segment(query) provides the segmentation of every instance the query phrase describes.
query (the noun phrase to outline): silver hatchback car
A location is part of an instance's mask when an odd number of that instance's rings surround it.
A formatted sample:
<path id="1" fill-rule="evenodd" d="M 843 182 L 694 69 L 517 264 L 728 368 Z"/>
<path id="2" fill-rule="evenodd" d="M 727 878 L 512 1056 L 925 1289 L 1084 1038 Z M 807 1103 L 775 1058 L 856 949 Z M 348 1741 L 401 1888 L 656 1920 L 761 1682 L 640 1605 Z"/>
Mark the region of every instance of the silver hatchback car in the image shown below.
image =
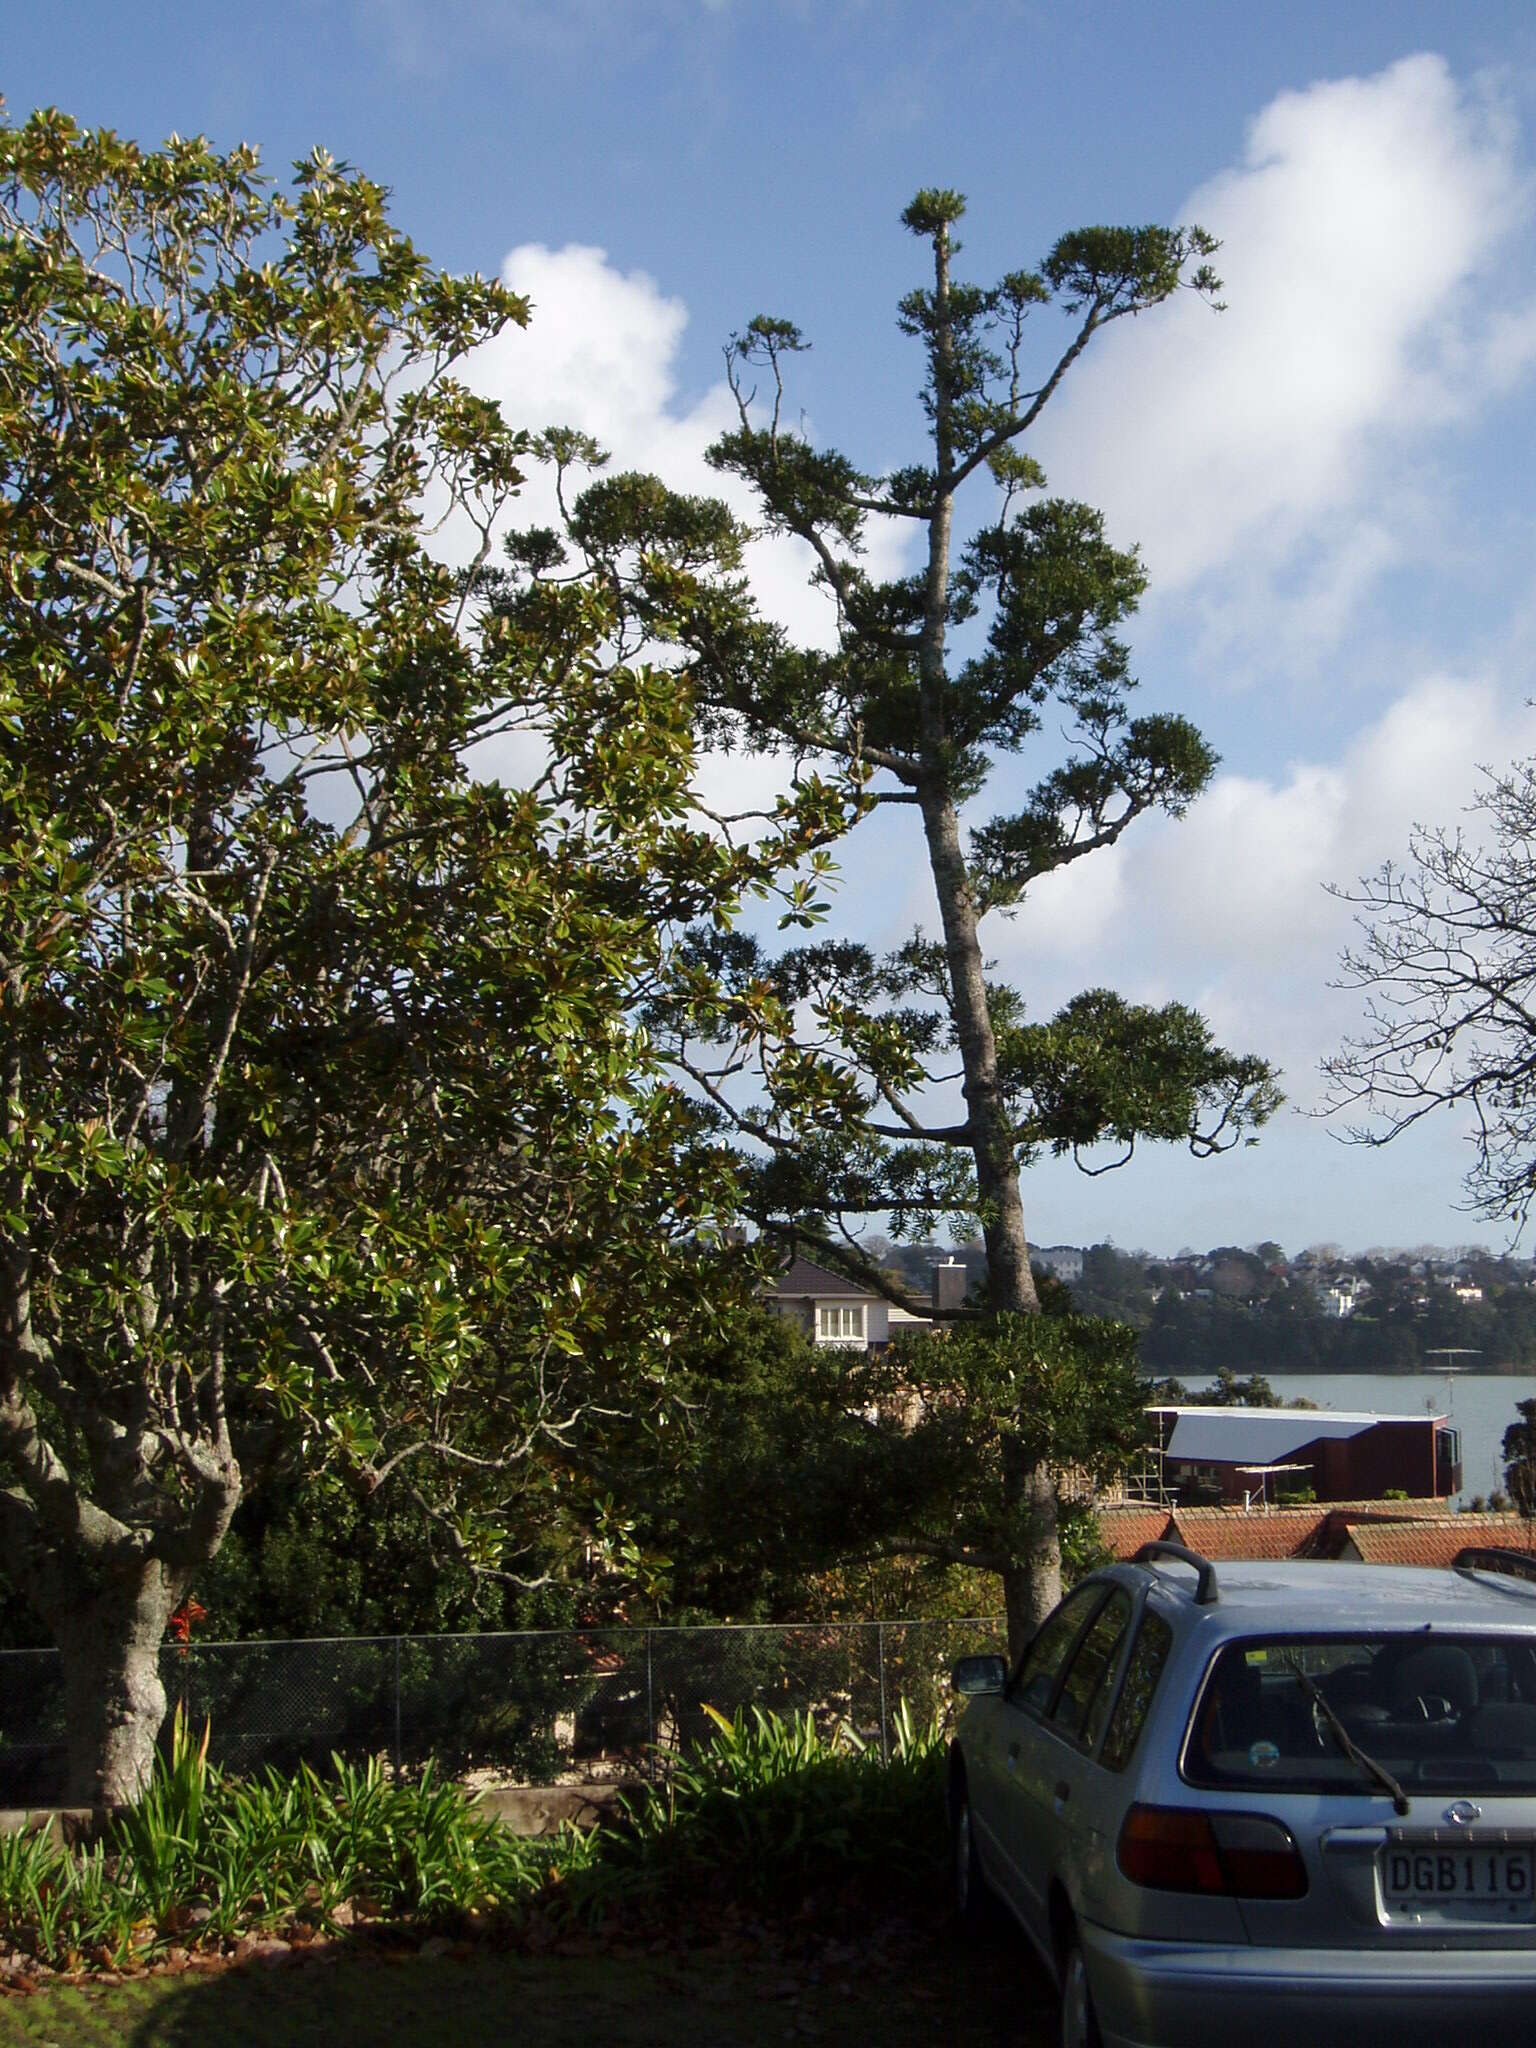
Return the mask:
<path id="1" fill-rule="evenodd" d="M 997 1657 L 962 1659 L 954 1683 L 968 1699 L 948 1760 L 956 1906 L 970 1917 L 991 1893 L 1010 1909 L 1060 1985 L 1063 2048 L 1195 2048 L 1232 2040 L 1246 2048 L 1429 2044 L 1518 2041 L 1536 2030 L 1536 1562 L 1522 1553 L 1466 1552 L 1452 1571 L 1295 1562 L 1214 1566 L 1176 1545 L 1157 1544 L 1082 1581 L 1046 1620 L 1011 1676 Z"/>

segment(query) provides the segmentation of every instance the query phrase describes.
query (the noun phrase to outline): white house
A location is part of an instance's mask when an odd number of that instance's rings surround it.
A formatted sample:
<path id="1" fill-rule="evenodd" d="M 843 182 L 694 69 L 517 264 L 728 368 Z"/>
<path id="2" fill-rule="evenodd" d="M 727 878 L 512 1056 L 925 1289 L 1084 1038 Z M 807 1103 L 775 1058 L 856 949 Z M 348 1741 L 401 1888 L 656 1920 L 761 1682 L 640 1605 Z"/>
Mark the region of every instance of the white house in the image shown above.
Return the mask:
<path id="1" fill-rule="evenodd" d="M 889 1307 L 883 1296 L 797 1256 L 788 1267 L 762 1290 L 765 1303 L 774 1312 L 794 1322 L 818 1344 L 866 1347 L 889 1342 Z"/>

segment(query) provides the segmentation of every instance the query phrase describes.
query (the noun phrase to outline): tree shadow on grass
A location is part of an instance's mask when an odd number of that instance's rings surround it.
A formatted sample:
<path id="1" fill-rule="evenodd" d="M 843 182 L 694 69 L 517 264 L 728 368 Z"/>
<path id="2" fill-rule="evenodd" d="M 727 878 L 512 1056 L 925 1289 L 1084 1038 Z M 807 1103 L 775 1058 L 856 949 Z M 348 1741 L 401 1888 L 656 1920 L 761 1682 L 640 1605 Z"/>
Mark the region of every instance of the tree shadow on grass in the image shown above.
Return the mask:
<path id="1" fill-rule="evenodd" d="M 129 2029 L 99 2038 L 140 2048 L 453 2048 L 515 2040 L 518 2048 L 679 2048 L 759 2048 L 779 2042 L 871 2040 L 883 2048 L 961 2048 L 1044 2047 L 1054 2036 L 1054 2001 L 1049 1987 L 1018 1936 L 1004 1932 L 965 1946 L 949 1933 L 914 1935 L 909 1928 L 904 1941 L 834 1944 L 813 1961 L 726 1947 L 671 1953 L 622 1951 L 530 1957 L 467 1947 L 430 1956 L 356 1943 L 300 1960 L 254 1960 L 216 1971 L 195 1970 L 139 1989 L 138 2011 Z"/>

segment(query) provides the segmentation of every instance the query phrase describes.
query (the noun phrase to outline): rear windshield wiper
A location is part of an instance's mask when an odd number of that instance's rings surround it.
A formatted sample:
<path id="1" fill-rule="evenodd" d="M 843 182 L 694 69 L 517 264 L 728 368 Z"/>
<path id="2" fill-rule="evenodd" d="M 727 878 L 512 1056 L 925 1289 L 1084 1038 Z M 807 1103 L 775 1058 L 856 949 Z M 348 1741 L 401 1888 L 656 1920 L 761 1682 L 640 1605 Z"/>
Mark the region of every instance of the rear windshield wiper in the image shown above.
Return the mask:
<path id="1" fill-rule="evenodd" d="M 1379 1786 L 1391 1795 L 1398 1815 L 1408 1815 L 1411 1803 L 1401 1784 L 1386 1767 L 1364 1752 L 1354 1741 L 1328 1700 L 1295 1658 L 1283 1660 L 1285 1667 L 1297 1681 L 1316 1712 L 1322 1716 L 1342 1753 Z"/>

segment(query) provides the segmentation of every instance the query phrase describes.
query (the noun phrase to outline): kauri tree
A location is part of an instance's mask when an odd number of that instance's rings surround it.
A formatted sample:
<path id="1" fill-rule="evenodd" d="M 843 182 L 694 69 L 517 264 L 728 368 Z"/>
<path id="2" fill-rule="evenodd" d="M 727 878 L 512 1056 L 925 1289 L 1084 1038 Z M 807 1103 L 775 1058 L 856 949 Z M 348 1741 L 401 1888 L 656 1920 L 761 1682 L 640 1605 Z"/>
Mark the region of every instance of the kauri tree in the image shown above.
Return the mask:
<path id="1" fill-rule="evenodd" d="M 599 475 L 575 501 L 563 565 L 546 534 L 513 551 L 526 578 L 569 572 L 569 548 L 622 593 L 629 630 L 677 639 L 686 650 L 700 707 L 721 741 L 861 777 L 869 811 L 899 808 L 932 881 L 938 927 L 880 961 L 860 939 L 826 939 L 771 959 L 738 931 L 706 936 L 696 952 L 702 982 L 721 977 L 734 997 L 712 1037 L 679 1018 L 673 1048 L 719 1116 L 766 1161 L 756 1192 L 764 1225 L 812 1232 L 826 1257 L 874 1277 L 856 1249 L 859 1219 L 878 1214 L 919 1230 L 942 1212 L 973 1215 L 985 1241 L 1001 1390 L 1022 1346 L 1036 1311 L 1020 1173 L 1041 1154 L 1070 1154 L 1097 1171 L 1147 1140 L 1180 1141 L 1207 1155 L 1243 1139 L 1271 1113 L 1277 1089 L 1263 1060 L 1223 1049 L 1186 1005 L 1145 1006 L 1096 985 L 1045 1017 L 987 970 L 985 920 L 1015 912 L 1040 880 L 1115 844 L 1143 814 L 1181 814 L 1207 784 L 1216 758 L 1194 727 L 1176 714 L 1133 711 L 1133 672 L 1123 634 L 1145 584 L 1136 553 L 1113 546 L 1096 511 L 1049 495 L 1027 437 L 1079 358 L 1111 325 L 1149 314 L 1181 289 L 1212 297 L 1211 242 L 1199 229 L 1091 228 L 1064 235 L 1039 266 L 981 286 L 953 274 L 960 195 L 927 189 L 902 217 L 931 253 L 931 280 L 901 301 L 899 324 L 920 350 L 926 445 L 919 460 L 877 476 L 794 428 L 787 377 L 805 341 L 789 321 L 756 317 L 727 350 L 740 423 L 711 450 L 713 464 L 752 487 L 764 531 L 803 543 L 837 623 L 831 648 L 800 647 L 754 610 L 739 570 L 741 536 L 720 504 L 676 497 L 645 478 Z M 1059 1555 L 1049 1427 L 1022 1407 L 998 1438 L 1002 1494 L 989 1521 L 1015 1643 L 1057 1599 Z M 881 582 L 865 566 L 870 522 L 895 522 L 915 540 L 913 573 Z M 712 551 L 718 569 L 699 603 L 678 606 L 670 562 L 684 544 L 700 574 Z M 1007 762 L 1011 801 L 1001 816 L 971 822 Z M 1036 329 L 1053 318 L 1066 324 L 1037 351 Z M 1055 1351 L 1039 1332 L 1042 1371 Z"/>

